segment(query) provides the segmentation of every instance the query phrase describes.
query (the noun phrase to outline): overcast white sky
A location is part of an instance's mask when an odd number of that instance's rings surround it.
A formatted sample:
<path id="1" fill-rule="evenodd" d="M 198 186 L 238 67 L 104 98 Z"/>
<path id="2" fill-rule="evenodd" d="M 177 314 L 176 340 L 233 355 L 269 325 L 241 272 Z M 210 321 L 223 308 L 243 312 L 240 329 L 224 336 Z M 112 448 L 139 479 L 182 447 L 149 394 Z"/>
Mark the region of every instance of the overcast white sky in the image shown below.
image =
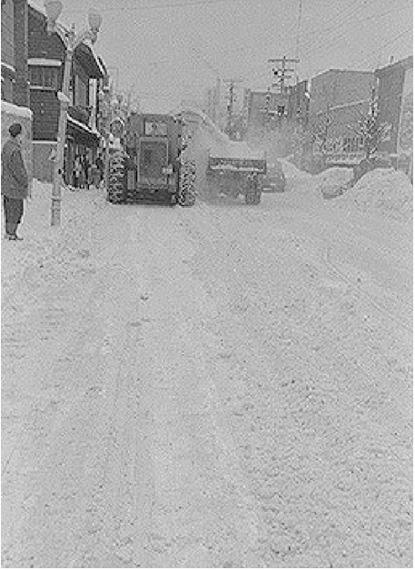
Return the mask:
<path id="1" fill-rule="evenodd" d="M 294 57 L 297 51 L 300 59 L 298 69 L 299 79 L 310 79 L 319 72 L 332 68 L 372 70 L 388 63 L 392 55 L 397 60 L 412 54 L 412 22 L 412 0 L 90 0 L 63 0 L 64 7 L 62 17 L 66 23 L 75 22 L 79 30 L 85 23 L 88 7 L 96 7 L 103 15 L 103 25 L 95 48 L 109 67 L 117 69 L 120 89 L 133 89 L 142 100 L 179 101 L 182 97 L 191 98 L 216 81 L 214 69 L 224 78 L 235 77 L 243 78 L 247 87 L 266 87 L 272 80 L 268 59 L 274 57 Z M 208 63 L 201 61 L 201 52 Z"/>

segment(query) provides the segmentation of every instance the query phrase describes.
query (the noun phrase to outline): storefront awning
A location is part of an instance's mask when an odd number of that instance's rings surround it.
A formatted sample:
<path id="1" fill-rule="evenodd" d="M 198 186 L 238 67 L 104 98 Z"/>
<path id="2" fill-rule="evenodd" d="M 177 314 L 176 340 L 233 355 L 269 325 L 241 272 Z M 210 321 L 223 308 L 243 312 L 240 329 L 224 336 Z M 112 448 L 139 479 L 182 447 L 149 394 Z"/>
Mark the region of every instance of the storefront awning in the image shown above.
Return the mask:
<path id="1" fill-rule="evenodd" d="M 68 115 L 67 118 L 67 131 L 68 135 L 72 137 L 74 141 L 87 146 L 94 147 L 98 146 L 101 136 L 98 131 L 94 131 L 88 127 L 88 125 L 74 119 Z"/>

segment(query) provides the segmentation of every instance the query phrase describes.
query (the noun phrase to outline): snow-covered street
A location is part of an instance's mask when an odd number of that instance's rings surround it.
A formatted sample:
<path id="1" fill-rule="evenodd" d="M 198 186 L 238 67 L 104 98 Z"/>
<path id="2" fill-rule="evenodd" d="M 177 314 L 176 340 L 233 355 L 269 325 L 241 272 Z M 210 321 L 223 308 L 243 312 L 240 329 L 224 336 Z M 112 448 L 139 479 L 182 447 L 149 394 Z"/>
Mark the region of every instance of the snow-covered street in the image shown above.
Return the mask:
<path id="1" fill-rule="evenodd" d="M 397 210 L 387 206 L 387 197 L 373 208 L 357 197 L 358 187 L 333 200 L 322 200 L 318 179 L 286 166 L 288 192 L 264 195 L 258 207 L 227 198 L 211 202 L 199 199 L 193 208 L 108 204 L 102 191 L 64 192 L 62 230 L 48 228 L 50 187 L 36 184 L 22 226 L 23 242 L 2 242 L 3 307 L 2 312 L 3 358 L 2 381 L 3 567 L 412 567 L 412 218 L 406 203 Z"/>

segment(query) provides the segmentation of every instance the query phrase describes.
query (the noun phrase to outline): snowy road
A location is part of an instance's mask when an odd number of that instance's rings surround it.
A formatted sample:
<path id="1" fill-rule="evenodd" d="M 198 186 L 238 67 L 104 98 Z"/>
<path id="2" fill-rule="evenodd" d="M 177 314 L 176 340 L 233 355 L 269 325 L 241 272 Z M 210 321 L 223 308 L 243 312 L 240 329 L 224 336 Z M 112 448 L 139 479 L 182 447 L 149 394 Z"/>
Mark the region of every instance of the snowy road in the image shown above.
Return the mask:
<path id="1" fill-rule="evenodd" d="M 42 281 L 34 270 L 25 276 L 3 306 L 3 567 L 243 567 L 372 566 L 408 567 L 412 566 L 411 427 L 412 412 L 411 327 L 412 278 L 410 225 L 310 202 L 302 192 L 265 196 L 258 207 L 247 207 L 241 202 L 199 203 L 193 208 L 101 205 L 83 244 L 83 267 L 68 277 L 54 267 Z"/>

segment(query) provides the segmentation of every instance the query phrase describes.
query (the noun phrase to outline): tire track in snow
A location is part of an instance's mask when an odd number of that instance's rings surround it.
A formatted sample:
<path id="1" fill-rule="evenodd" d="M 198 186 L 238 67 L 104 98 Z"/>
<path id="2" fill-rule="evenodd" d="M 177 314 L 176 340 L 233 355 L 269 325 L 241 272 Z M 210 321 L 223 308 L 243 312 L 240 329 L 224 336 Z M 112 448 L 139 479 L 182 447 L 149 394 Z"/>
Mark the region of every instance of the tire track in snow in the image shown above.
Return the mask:
<path id="1" fill-rule="evenodd" d="M 232 355 L 226 362 L 229 373 L 243 378 L 248 392 L 240 397 L 240 405 L 231 401 L 239 420 L 239 452 L 246 448 L 246 468 L 251 475 L 251 486 L 264 509 L 264 518 L 269 530 L 269 539 L 263 550 L 267 565 L 311 566 L 332 565 L 406 565 L 411 553 L 409 537 L 410 521 L 408 448 L 407 443 L 408 425 L 402 425 L 400 409 L 407 386 L 396 404 L 388 397 L 395 386 L 385 387 L 386 375 L 382 374 L 379 382 L 374 382 L 377 370 L 366 372 L 352 356 L 359 356 L 352 343 L 336 345 L 337 351 L 314 351 L 311 339 L 299 337 L 295 324 L 291 329 L 294 342 L 281 348 L 272 341 L 282 321 L 266 323 L 270 317 L 258 301 L 268 290 L 261 292 L 261 273 L 254 289 L 249 277 L 255 264 L 252 260 L 261 255 L 259 248 L 242 247 L 255 242 L 252 231 L 247 231 L 242 220 L 226 211 L 228 230 L 221 233 L 214 228 L 222 216 L 219 208 L 205 208 L 202 213 L 186 217 L 189 231 L 201 244 L 201 260 L 195 259 L 196 273 L 212 286 L 213 295 L 222 295 L 221 316 L 208 325 L 227 346 L 226 351 Z M 249 297 L 238 319 L 230 312 L 232 295 L 244 289 Z M 352 316 L 345 322 L 340 321 L 339 335 L 345 324 L 369 341 Z M 377 535 L 371 534 L 370 512 L 376 512 Z M 298 519 L 298 507 L 309 528 L 303 529 Z M 275 281 L 277 287 L 290 279 L 288 274 Z M 277 255 L 292 262 L 288 249 Z M 217 279 L 230 283 L 225 287 L 216 286 Z M 311 535 L 309 542 L 300 543 L 306 532 Z M 240 252 L 245 252 L 241 262 L 235 263 Z M 334 327 L 336 314 L 328 316 Z M 272 433 L 280 435 L 272 445 Z M 343 545 L 336 532 L 346 537 Z M 395 532 L 399 534 L 399 544 L 394 541 Z M 233 256 L 238 241 L 239 253 Z M 258 240 L 263 237 L 258 227 Z"/>

